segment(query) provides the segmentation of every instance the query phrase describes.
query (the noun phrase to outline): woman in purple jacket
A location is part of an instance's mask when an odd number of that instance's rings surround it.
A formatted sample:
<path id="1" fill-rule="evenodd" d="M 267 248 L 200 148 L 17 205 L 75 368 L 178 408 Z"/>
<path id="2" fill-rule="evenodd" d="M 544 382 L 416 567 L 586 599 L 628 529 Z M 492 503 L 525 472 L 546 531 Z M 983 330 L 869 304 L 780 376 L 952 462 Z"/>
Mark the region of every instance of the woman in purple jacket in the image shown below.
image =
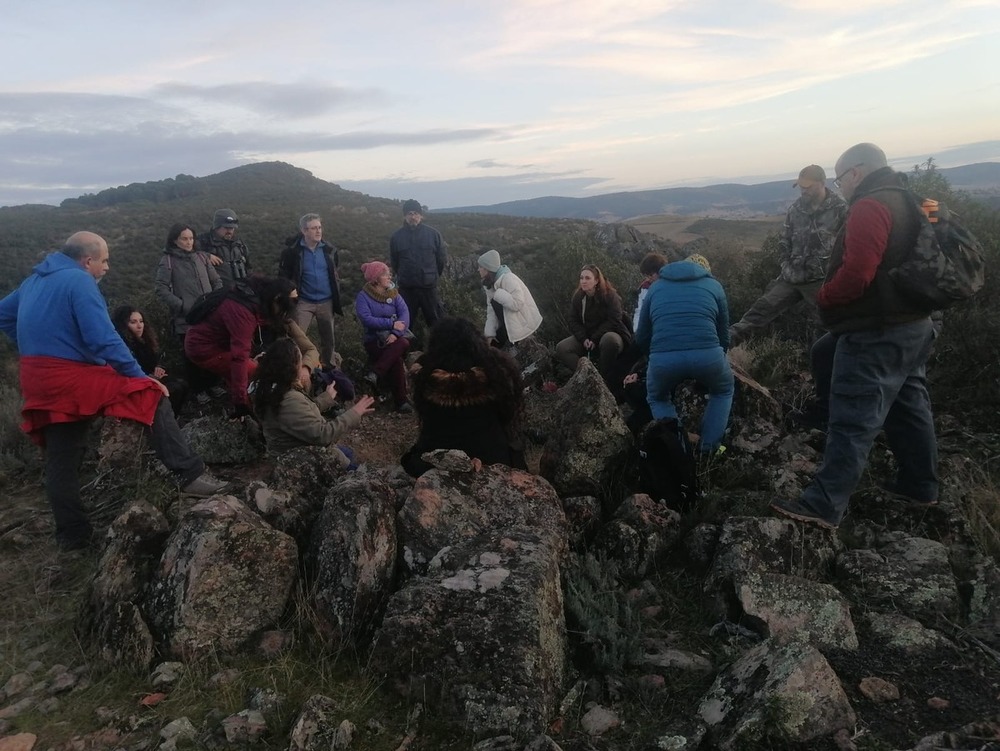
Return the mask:
<path id="1" fill-rule="evenodd" d="M 366 283 L 356 297 L 355 306 L 356 314 L 364 329 L 363 344 L 369 356 L 370 372 L 364 377 L 375 386 L 381 379 L 392 388 L 396 411 L 406 413 L 414 411 L 407 397 L 406 377 L 403 359 L 410 346 L 409 332 L 410 316 L 406 303 L 393 284 L 389 267 L 385 263 L 373 261 L 361 265 Z"/>

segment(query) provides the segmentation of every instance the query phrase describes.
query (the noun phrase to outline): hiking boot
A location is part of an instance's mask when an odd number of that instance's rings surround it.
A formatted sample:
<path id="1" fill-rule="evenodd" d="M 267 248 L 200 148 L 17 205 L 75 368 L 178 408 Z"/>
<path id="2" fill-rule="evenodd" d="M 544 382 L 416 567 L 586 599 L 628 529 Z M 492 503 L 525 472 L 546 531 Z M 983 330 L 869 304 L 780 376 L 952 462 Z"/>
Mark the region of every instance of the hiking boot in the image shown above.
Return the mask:
<path id="1" fill-rule="evenodd" d="M 402 414 L 410 414 L 414 412 L 414 409 L 411 403 L 407 401 L 408 402 L 404 402 L 397 407 L 395 411 Z"/>
<path id="2" fill-rule="evenodd" d="M 827 520 L 798 501 L 792 500 L 778 500 L 771 503 L 770 508 L 779 514 L 804 523 L 814 525 L 826 530 L 835 531 L 838 527 L 838 523 Z"/>
<path id="3" fill-rule="evenodd" d="M 821 406 L 816 402 L 811 402 L 804 409 L 798 410 L 794 410 L 788 414 L 790 420 L 799 427 L 811 430 L 817 430 L 826 433 L 829 420 L 828 409 Z"/>
<path id="4" fill-rule="evenodd" d="M 897 490 L 895 483 L 888 483 L 881 486 L 881 490 L 893 499 L 904 501 L 912 507 L 919 508 L 925 508 L 939 506 L 939 499 L 927 500 L 921 500 L 915 497 Z"/>
<path id="5" fill-rule="evenodd" d="M 186 495 L 205 498 L 220 494 L 230 487 L 230 483 L 217 479 L 207 472 L 203 472 L 200 476 L 181 488 L 181 492 Z"/>
<path id="6" fill-rule="evenodd" d="M 202 391 L 195 394 L 194 398 L 197 404 L 201 407 L 207 406 L 211 401 L 211 396 L 206 392 Z"/>
<path id="7" fill-rule="evenodd" d="M 227 389 L 221 386 L 216 385 L 208 389 L 208 393 L 211 398 L 216 399 L 220 399 L 225 397 L 228 393 Z"/>

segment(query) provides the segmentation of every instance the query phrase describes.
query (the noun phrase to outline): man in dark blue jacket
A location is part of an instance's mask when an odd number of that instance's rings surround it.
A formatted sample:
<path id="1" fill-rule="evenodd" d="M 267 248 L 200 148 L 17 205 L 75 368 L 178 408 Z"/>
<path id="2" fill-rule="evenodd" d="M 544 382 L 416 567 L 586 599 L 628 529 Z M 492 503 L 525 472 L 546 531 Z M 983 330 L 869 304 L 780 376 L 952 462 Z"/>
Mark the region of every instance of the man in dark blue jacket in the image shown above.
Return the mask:
<path id="1" fill-rule="evenodd" d="M 416 200 L 410 199 L 403 203 L 404 225 L 393 234 L 390 240 L 389 264 L 396 277 L 399 290 L 409 310 L 412 324 L 416 322 L 417 314 L 421 311 L 428 326 L 432 326 L 442 316 L 442 309 L 437 290 L 438 281 L 447 261 L 446 247 L 439 232 L 435 229 L 422 223 L 422 207 Z"/>
<path id="2" fill-rule="evenodd" d="M 293 315 L 296 323 L 306 333 L 312 320 L 316 320 L 320 341 L 320 359 L 326 365 L 335 364 L 334 314 L 342 314 L 337 269 L 339 261 L 336 248 L 323 240 L 322 220 L 318 214 L 311 213 L 303 216 L 299 221 L 300 232 L 288 242 L 279 259 L 279 275 L 294 282 L 298 292 L 298 301 Z"/>

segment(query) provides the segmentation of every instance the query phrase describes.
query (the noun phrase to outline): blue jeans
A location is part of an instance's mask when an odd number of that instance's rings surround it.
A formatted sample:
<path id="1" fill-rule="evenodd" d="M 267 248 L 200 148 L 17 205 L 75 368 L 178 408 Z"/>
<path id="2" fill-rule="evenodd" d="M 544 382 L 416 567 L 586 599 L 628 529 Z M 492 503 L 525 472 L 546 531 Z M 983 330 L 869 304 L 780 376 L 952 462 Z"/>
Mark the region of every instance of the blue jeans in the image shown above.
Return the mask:
<path id="1" fill-rule="evenodd" d="M 870 450 L 879 432 L 884 429 L 898 466 L 895 490 L 918 500 L 932 501 L 938 499 L 937 450 L 930 401 L 926 386 L 926 365 L 933 339 L 931 320 L 925 319 L 878 330 L 844 333 L 838 337 L 835 350 L 829 407 L 830 415 L 826 446 L 820 469 L 802 495 L 801 503 L 831 522 L 839 524 L 847 509 L 850 497 L 864 472 Z"/>
<path id="2" fill-rule="evenodd" d="M 728 421 L 734 393 L 734 376 L 721 346 L 708 349 L 650 353 L 646 381 L 648 402 L 654 419 L 675 419 L 679 416 L 673 403 L 673 394 L 677 386 L 684 380 L 693 379 L 709 390 L 709 400 L 702 419 L 701 429 L 700 450 L 705 453 L 712 453 L 721 445 Z"/>

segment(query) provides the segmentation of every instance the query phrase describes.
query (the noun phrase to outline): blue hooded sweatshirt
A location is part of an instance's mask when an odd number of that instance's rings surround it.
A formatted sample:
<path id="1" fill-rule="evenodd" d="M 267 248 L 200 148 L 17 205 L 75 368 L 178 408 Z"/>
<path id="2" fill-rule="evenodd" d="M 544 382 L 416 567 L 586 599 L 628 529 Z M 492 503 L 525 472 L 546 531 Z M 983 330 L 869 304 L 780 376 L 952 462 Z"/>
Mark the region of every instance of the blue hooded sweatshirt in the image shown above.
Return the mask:
<path id="1" fill-rule="evenodd" d="M 660 269 L 659 278 L 649 289 L 640 312 L 636 341 L 644 353 L 649 353 L 708 349 L 721 346 L 726 351 L 729 346 L 729 319 L 727 299 L 720 283 L 711 276 L 710 272 L 698 264 L 690 261 L 680 261 L 665 265 Z"/>
<path id="2" fill-rule="evenodd" d="M 99 289 L 96 279 L 84 270 L 79 263 L 59 251 L 49 255 L 33 269 L 33 273 L 18 288 L 0 301 L 0 329 L 15 341 L 21 356 L 44 356 L 99 365 L 110 365 L 121 375 L 133 377 L 147 377 L 111 322 L 106 302 Z"/>

